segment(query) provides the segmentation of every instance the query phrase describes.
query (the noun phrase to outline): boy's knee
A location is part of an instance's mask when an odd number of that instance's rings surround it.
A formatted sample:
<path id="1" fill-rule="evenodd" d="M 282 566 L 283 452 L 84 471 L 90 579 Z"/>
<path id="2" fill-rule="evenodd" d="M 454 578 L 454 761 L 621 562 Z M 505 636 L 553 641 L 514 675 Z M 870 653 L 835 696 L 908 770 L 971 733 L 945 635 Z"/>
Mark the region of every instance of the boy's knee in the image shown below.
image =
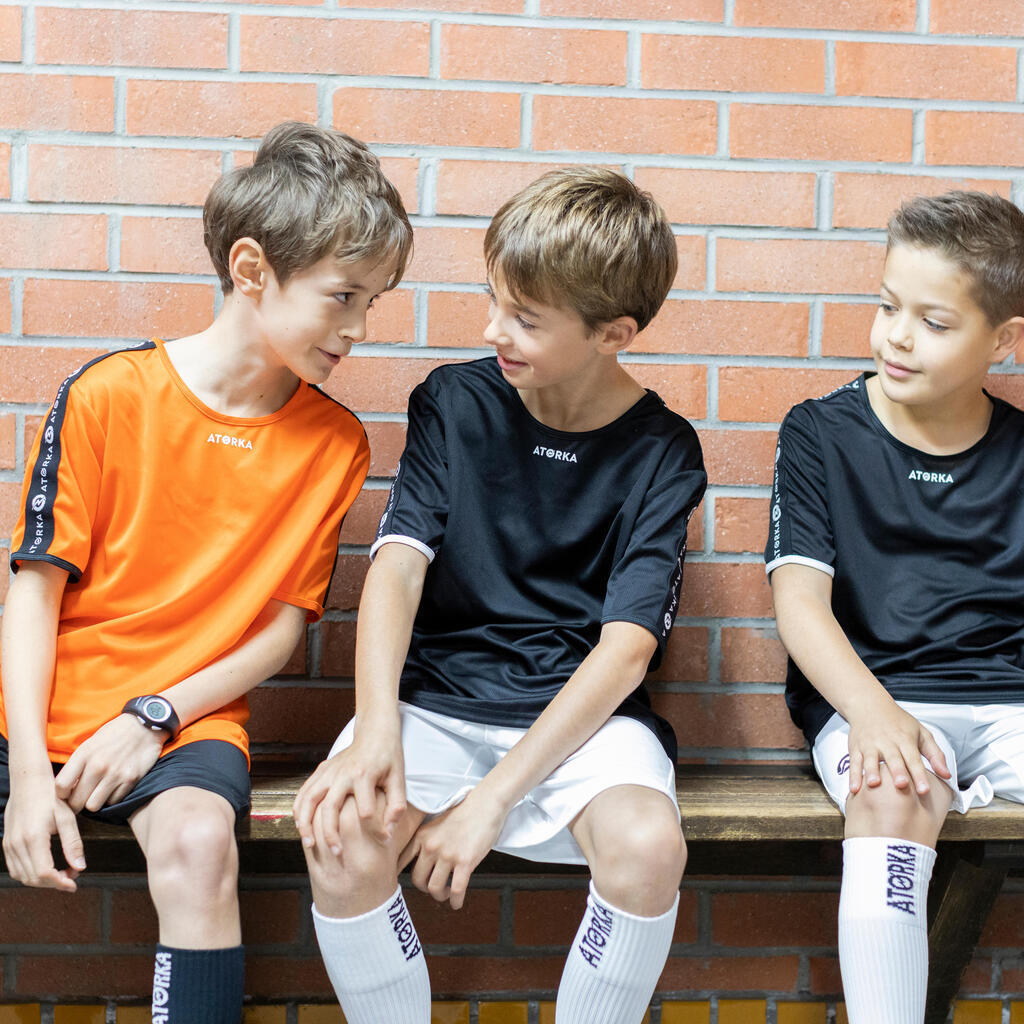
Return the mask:
<path id="1" fill-rule="evenodd" d="M 628 823 L 628 835 L 624 837 L 621 849 L 615 859 L 617 868 L 628 877 L 630 873 L 649 884 L 662 883 L 673 889 L 677 888 L 682 877 L 686 861 L 686 847 L 679 824 L 675 819 L 667 815 L 653 820 L 645 817 L 638 817 Z"/>
<path id="2" fill-rule="evenodd" d="M 373 833 L 374 824 L 372 820 L 365 820 L 360 817 L 355 800 L 351 797 L 343 804 L 339 817 L 338 825 L 343 859 L 357 871 L 373 870 L 380 861 L 387 862 L 390 858 L 387 853 L 389 846 Z"/>
<path id="3" fill-rule="evenodd" d="M 238 856 L 233 827 L 223 815 L 216 813 L 196 813 L 153 835 L 147 851 L 147 864 L 151 890 L 155 899 L 215 901 L 224 898 L 233 898 L 238 878 Z"/>
<path id="4" fill-rule="evenodd" d="M 686 845 L 676 816 L 666 804 L 665 813 L 650 813 L 650 807 L 619 816 L 614 834 L 597 844 L 597 862 L 592 866 L 596 884 L 604 897 L 622 909 L 648 916 L 663 912 L 673 901 L 682 878 L 686 862 Z"/>
<path id="5" fill-rule="evenodd" d="M 359 816 L 355 800 L 350 797 L 343 803 L 338 822 L 341 855 L 336 857 L 326 850 L 318 849 L 315 855 L 307 855 L 314 880 L 333 891 L 345 891 L 396 873 L 398 852 L 392 844 L 382 842 L 372 831 L 372 824 Z"/>
<path id="6" fill-rule="evenodd" d="M 888 777 L 877 787 L 863 786 L 858 793 L 849 797 L 846 806 L 846 838 L 862 836 L 883 836 L 906 839 L 933 846 L 949 806 L 950 792 L 938 779 L 932 779 L 932 791 L 924 798 L 911 788 L 899 790 Z"/>

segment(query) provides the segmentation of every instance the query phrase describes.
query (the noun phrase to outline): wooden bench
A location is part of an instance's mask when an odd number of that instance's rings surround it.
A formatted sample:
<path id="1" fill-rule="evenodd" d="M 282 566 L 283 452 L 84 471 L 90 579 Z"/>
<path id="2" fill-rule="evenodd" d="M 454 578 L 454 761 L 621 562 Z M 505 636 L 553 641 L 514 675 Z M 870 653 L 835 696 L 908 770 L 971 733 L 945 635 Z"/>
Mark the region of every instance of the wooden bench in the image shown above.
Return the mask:
<path id="1" fill-rule="evenodd" d="M 687 873 L 699 875 L 840 875 L 843 819 L 809 769 L 795 766 L 681 766 L 677 776 L 677 791 L 689 852 Z M 1024 806 L 997 799 L 987 808 L 949 816 L 941 834 L 929 901 L 930 972 L 926 1024 L 944 1024 L 986 920 L 1010 868 L 1024 863 Z M 307 773 L 254 777 L 252 813 L 238 825 L 242 873 L 302 872 L 305 866 L 290 810 L 294 795 Z M 140 871 L 145 865 L 129 831 L 86 821 L 83 828 L 91 867 L 103 871 Z M 538 866 L 513 857 L 491 854 L 479 870 L 505 874 L 536 872 Z M 545 865 L 544 873 L 578 872 L 580 868 Z"/>

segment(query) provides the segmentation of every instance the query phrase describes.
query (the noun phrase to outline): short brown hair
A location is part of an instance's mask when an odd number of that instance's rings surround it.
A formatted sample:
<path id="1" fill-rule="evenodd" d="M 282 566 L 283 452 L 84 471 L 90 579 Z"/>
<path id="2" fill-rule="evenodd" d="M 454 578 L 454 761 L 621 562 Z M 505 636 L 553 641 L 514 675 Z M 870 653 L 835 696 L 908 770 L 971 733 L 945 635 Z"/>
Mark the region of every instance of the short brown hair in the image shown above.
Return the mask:
<path id="1" fill-rule="evenodd" d="M 970 294 L 993 328 L 1015 316 L 1024 315 L 1024 212 L 1011 202 L 997 195 L 973 191 L 952 191 L 936 196 L 921 196 L 905 202 L 890 219 L 888 227 L 888 247 L 901 244 L 936 250 L 960 267 L 971 279 Z"/>
<path id="2" fill-rule="evenodd" d="M 239 238 L 250 237 L 260 244 L 280 283 L 333 251 L 339 260 L 350 262 L 377 255 L 394 261 L 396 269 L 387 287 L 394 287 L 401 278 L 412 247 L 412 230 L 398 192 L 382 172 L 378 158 L 361 142 L 341 132 L 290 120 L 277 125 L 264 137 L 252 166 L 237 168 L 221 177 L 211 189 L 203 210 L 204 240 L 226 295 L 233 288 L 228 264 L 231 247 Z"/>
<path id="3" fill-rule="evenodd" d="M 529 298 L 555 306 L 568 306 L 577 312 L 589 331 L 620 316 L 632 316 L 642 331 L 659 310 L 671 286 L 678 265 L 675 242 L 666 214 L 652 197 L 619 173 L 597 167 L 575 167 L 546 173 L 505 203 L 494 217 L 485 235 L 484 250 L 489 275 L 498 274 L 514 299 Z"/>

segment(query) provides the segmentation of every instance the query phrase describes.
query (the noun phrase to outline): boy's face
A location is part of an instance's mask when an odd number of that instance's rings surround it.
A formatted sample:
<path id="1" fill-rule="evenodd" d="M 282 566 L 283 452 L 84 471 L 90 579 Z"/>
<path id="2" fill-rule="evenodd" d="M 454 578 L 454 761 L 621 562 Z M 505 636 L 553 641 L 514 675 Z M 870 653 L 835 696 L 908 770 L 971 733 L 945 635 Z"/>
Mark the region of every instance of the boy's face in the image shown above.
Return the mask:
<path id="1" fill-rule="evenodd" d="M 993 360 L 1000 357 L 996 350 L 1001 329 L 991 325 L 970 294 L 970 279 L 956 264 L 936 250 L 898 244 L 891 247 L 887 255 L 880 294 L 880 303 L 871 331 L 871 349 L 883 395 L 893 402 L 906 405 L 954 408 L 958 401 L 980 398 L 982 382 Z"/>
<path id="2" fill-rule="evenodd" d="M 352 345 L 365 339 L 367 312 L 375 298 L 386 289 L 394 269 L 390 262 L 371 257 L 355 262 L 341 262 L 331 253 L 292 276 L 281 286 L 272 271 L 260 299 L 260 310 L 266 343 L 283 365 L 298 377 L 311 384 L 322 384 Z"/>
<path id="3" fill-rule="evenodd" d="M 524 298 L 519 303 L 512 299 L 499 276 L 487 283 L 490 300 L 488 315 L 489 321 L 484 333 L 484 340 L 495 348 L 499 365 L 505 378 L 513 387 L 530 389 L 549 386 L 571 380 L 585 373 L 598 355 L 597 342 L 601 333 L 588 331 L 581 317 L 574 311 L 537 302 Z"/>

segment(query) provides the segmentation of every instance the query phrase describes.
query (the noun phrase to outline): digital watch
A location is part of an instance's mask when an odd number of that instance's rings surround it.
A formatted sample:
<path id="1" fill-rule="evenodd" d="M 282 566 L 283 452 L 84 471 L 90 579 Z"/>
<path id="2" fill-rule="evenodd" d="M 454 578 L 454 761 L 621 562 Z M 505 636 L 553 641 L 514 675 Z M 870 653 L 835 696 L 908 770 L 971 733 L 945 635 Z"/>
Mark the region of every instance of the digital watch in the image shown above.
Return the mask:
<path id="1" fill-rule="evenodd" d="M 163 697 L 156 695 L 146 695 L 133 698 L 124 705 L 122 712 L 133 715 L 146 727 L 154 731 L 164 731 L 168 733 L 171 740 L 175 739 L 180 729 L 180 721 L 170 702 Z"/>

